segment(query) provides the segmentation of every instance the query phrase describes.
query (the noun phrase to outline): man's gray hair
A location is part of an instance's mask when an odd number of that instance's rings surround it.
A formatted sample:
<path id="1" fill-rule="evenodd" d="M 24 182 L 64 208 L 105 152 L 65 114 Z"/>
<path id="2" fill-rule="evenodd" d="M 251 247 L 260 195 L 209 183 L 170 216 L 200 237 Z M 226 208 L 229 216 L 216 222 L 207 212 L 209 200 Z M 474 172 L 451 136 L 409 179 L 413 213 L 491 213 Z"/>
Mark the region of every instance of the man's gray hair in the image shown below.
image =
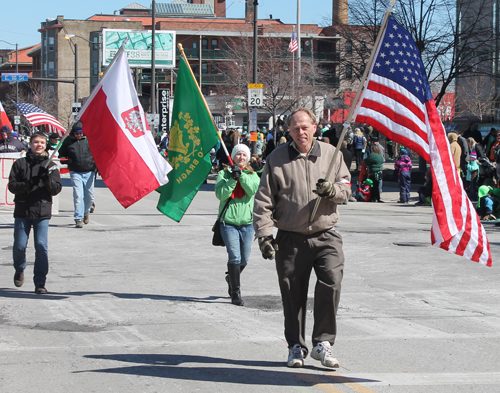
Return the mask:
<path id="1" fill-rule="evenodd" d="M 287 125 L 289 128 L 291 121 L 292 117 L 298 112 L 304 112 L 309 115 L 309 116 L 311 120 L 311 124 L 316 124 L 316 117 L 314 113 L 314 112 L 307 108 L 297 108 L 287 119 Z"/>

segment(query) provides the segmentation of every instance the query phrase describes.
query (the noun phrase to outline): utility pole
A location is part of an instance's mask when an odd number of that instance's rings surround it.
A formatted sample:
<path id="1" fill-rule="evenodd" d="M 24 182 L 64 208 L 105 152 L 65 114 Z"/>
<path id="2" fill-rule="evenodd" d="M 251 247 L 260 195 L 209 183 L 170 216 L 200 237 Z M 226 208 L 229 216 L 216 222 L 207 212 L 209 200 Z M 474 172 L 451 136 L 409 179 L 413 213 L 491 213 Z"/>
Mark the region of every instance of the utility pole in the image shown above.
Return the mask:
<path id="1" fill-rule="evenodd" d="M 152 48 L 151 83 L 151 105 L 150 112 L 155 115 L 156 111 L 156 100 L 155 102 L 156 94 L 156 89 L 155 66 L 155 21 L 156 17 L 155 8 L 155 0 L 152 0 Z"/>
<path id="2" fill-rule="evenodd" d="M 253 40 L 253 77 L 252 81 L 254 84 L 258 83 L 258 0 L 254 0 L 254 18 L 253 25 L 254 23 Z M 251 142 L 251 150 L 252 154 L 256 154 L 256 141 Z M 249 121 L 250 119 L 250 108 L 248 113 L 249 115 Z"/>
<path id="3" fill-rule="evenodd" d="M 74 82 L 74 102 L 77 103 L 78 101 L 78 47 L 77 43 L 74 43 L 75 55 L 75 63 Z"/>
<path id="4" fill-rule="evenodd" d="M 301 36 L 300 15 L 300 0 L 297 0 L 297 33 L 298 49 L 297 53 L 298 65 L 298 79 L 300 83 L 301 77 Z"/>

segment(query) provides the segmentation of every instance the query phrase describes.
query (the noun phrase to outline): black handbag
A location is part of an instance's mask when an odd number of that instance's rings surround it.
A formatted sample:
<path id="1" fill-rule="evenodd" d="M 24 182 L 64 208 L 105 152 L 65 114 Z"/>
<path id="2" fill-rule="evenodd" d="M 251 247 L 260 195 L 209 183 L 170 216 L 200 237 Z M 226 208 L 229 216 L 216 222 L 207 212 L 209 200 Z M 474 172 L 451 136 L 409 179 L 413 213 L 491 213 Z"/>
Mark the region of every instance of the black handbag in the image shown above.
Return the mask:
<path id="1" fill-rule="evenodd" d="M 220 226 L 221 224 L 221 220 L 223 217 L 228 207 L 229 203 L 231 200 L 231 198 L 229 198 L 221 213 L 218 217 L 212 228 L 213 233 L 212 244 L 214 246 L 220 246 L 225 247 L 225 244 L 222 237 L 221 232 Z"/>

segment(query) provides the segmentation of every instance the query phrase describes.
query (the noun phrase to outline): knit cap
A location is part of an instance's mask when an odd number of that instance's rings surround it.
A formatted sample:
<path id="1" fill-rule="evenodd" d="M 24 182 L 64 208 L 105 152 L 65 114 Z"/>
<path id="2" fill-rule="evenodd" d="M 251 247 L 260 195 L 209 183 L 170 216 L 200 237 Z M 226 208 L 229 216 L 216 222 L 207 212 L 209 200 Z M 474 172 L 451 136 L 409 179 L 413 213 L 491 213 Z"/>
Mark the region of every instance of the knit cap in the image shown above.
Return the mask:
<path id="1" fill-rule="evenodd" d="M 243 144 L 239 144 L 235 146 L 234 147 L 231 154 L 231 158 L 233 161 L 235 156 L 239 151 L 243 151 L 245 152 L 247 157 L 247 161 L 245 162 L 249 162 L 251 156 L 250 152 L 249 147 Z"/>
<path id="2" fill-rule="evenodd" d="M 471 161 L 475 160 L 477 159 L 477 155 L 476 152 L 472 151 L 470 154 L 470 157 Z"/>

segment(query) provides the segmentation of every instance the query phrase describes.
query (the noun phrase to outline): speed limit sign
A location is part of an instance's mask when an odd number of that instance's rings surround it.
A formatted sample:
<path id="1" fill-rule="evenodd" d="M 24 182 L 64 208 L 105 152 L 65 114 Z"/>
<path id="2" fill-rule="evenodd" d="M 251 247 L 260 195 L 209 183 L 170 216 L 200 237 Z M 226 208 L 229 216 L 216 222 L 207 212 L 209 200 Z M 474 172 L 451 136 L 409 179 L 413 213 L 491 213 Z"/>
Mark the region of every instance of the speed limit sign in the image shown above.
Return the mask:
<path id="1" fill-rule="evenodd" d="M 251 107 L 261 107 L 263 104 L 263 84 L 248 84 L 248 106 Z"/>

